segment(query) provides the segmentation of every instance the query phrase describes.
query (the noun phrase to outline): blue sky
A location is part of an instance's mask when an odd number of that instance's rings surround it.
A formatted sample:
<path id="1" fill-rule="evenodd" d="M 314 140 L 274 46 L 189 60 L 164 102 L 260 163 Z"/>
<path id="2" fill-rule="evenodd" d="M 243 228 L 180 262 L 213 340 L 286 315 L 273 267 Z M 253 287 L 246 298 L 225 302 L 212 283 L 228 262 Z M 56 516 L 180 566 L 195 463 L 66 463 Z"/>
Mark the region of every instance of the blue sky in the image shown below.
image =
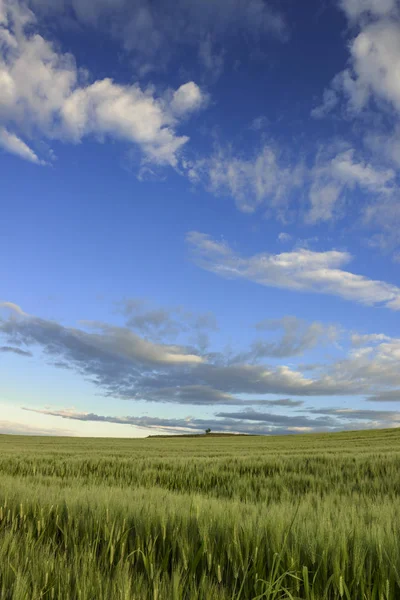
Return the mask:
<path id="1" fill-rule="evenodd" d="M 400 215 L 399 192 L 400 140 L 400 6 L 396 0 L 266 1 L 223 0 L 218 2 L 126 0 L 0 0 L 0 168 L 2 208 L 0 322 L 0 432 L 17 433 L 135 437 L 156 433 L 214 430 L 270 434 L 400 426 L 400 357 Z"/>

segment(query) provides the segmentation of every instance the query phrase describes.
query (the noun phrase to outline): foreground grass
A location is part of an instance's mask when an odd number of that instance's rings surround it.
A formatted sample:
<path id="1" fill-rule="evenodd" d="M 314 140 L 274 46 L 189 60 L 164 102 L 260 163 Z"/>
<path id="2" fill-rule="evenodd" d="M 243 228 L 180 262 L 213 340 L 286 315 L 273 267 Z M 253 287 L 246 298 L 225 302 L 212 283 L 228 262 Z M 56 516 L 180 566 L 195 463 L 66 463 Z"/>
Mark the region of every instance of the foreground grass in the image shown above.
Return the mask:
<path id="1" fill-rule="evenodd" d="M 335 600 L 341 598 L 367 600 L 397 600 L 400 596 L 400 430 L 268 438 L 107 440 L 9 437 L 0 435 L 0 599 L 42 599 L 233 600 L 268 599 Z"/>

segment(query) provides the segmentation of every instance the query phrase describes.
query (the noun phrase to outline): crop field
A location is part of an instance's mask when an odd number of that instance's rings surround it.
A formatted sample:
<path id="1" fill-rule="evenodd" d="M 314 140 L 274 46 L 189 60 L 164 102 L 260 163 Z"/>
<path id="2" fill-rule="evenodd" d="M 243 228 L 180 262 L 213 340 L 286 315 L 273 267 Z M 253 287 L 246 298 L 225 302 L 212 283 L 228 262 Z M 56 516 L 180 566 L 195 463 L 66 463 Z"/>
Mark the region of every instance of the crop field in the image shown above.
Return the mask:
<path id="1" fill-rule="evenodd" d="M 115 600 L 246 600 L 264 599 L 339 600 L 398 600 L 400 596 L 400 429 L 277 437 L 209 437 L 129 440 L 0 436 L 0 599 Z"/>

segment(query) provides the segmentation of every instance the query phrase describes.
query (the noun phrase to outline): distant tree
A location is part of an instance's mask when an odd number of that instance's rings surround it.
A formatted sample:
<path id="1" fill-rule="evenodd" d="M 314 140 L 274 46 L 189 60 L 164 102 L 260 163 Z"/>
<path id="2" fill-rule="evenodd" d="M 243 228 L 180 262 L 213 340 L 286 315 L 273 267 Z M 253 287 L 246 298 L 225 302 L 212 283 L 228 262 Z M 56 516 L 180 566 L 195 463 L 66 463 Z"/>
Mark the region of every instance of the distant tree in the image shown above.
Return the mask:
<path id="1" fill-rule="evenodd" d="M 209 428 L 208 427 L 205 431 L 205 432 L 207 435 L 211 433 L 211 429 Z"/>

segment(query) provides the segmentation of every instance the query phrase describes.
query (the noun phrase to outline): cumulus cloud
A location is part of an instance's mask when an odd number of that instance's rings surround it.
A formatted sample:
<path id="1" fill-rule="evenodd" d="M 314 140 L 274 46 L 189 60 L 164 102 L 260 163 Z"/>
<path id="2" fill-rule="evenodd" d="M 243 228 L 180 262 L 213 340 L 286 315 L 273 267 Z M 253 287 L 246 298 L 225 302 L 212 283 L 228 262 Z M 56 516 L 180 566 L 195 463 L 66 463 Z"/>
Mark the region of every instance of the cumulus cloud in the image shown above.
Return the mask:
<path id="1" fill-rule="evenodd" d="M 15 131 L 22 131 L 29 135 L 77 143 L 87 136 L 93 136 L 98 139 L 109 137 L 132 143 L 140 148 L 145 160 L 158 164 L 177 165 L 179 151 L 188 140 L 187 136 L 177 134 L 175 130 L 180 118 L 204 106 L 206 96 L 194 82 L 188 82 L 172 93 L 171 98 L 161 96 L 157 97 L 151 88 L 143 89 L 137 84 L 121 85 L 108 78 L 90 83 L 88 73 L 78 68 L 72 55 L 59 52 L 54 45 L 35 32 L 37 24 L 34 14 L 23 5 L 6 0 L 3 4 L 3 18 L 0 27 L 0 85 L 2 92 L 0 99 L 0 123 L 4 124 L 0 132 L 0 144 L 9 151 L 33 162 L 40 163 L 39 158 L 20 138 Z"/>
<path id="2" fill-rule="evenodd" d="M 363 109 L 372 98 L 379 98 L 393 105 L 398 110 L 400 106 L 400 88 L 395 75 L 398 68 L 400 55 L 399 24 L 392 22 L 385 21 L 373 23 L 365 27 L 353 41 L 350 47 L 352 70 L 346 70 L 338 76 L 337 83 L 347 95 L 353 109 L 358 110 Z"/>
<path id="3" fill-rule="evenodd" d="M 350 3 L 343 2 L 347 15 L 352 18 L 359 17 L 366 13 L 380 18 L 361 20 L 358 33 L 351 41 L 349 45 L 350 59 L 348 68 L 336 75 L 331 84 L 331 92 L 325 92 L 323 105 L 314 111 L 314 116 L 321 116 L 337 105 L 336 99 L 338 93 L 348 104 L 348 109 L 356 115 L 372 102 L 382 101 L 387 104 L 386 108 L 394 108 L 397 112 L 400 107 L 400 88 L 396 74 L 399 68 L 400 54 L 400 43 L 399 38 L 400 24 L 399 15 L 390 16 L 390 11 L 384 10 L 385 1 L 381 3 L 382 12 L 376 10 L 379 2 L 354 2 L 354 11 L 350 7 Z M 375 11 L 368 9 L 368 4 L 375 7 Z M 363 7 L 368 10 L 356 10 Z"/>
<path id="4" fill-rule="evenodd" d="M 329 294 L 369 306 L 381 305 L 394 310 L 400 310 L 400 287 L 381 281 L 368 279 L 364 276 L 355 274 L 340 268 L 349 263 L 353 257 L 347 252 L 333 250 L 322 252 L 300 249 L 278 254 L 261 253 L 250 257 L 244 257 L 234 252 L 226 243 L 214 241 L 209 235 L 197 232 L 190 232 L 187 237 L 194 259 L 199 266 L 220 276 L 230 279 L 245 279 L 262 285 L 306 292 Z"/>
<path id="5" fill-rule="evenodd" d="M 399 80 L 400 58 L 400 12 L 397 0 L 341 0 L 340 6 L 350 23 L 351 38 L 348 45 L 349 57 L 347 66 L 334 77 L 329 88 L 324 91 L 322 104 L 313 109 L 312 116 L 322 118 L 333 112 L 356 122 L 361 141 L 369 151 L 377 167 L 357 158 L 357 165 L 343 164 L 342 174 L 350 178 L 346 184 L 340 184 L 329 176 L 325 184 L 317 179 L 315 193 L 311 197 L 310 221 L 329 220 L 343 197 L 343 186 L 352 182 L 371 195 L 366 197 L 362 207 L 362 223 L 377 232 L 369 237 L 370 245 L 391 252 L 400 242 L 399 230 L 400 216 L 398 205 L 398 188 L 396 171 L 400 162 L 400 87 Z M 353 156 L 349 160 L 354 163 Z"/>
<path id="6" fill-rule="evenodd" d="M 198 110 L 207 103 L 207 97 L 194 82 L 189 82 L 184 84 L 177 90 L 173 94 L 171 104 L 171 108 L 173 113 L 179 116 L 181 115 L 185 115 L 194 111 Z"/>
<path id="7" fill-rule="evenodd" d="M 387 16 L 394 12 L 397 8 L 396 0 L 340 0 L 340 5 L 350 19 L 357 19 L 366 14 L 376 16 Z"/>

